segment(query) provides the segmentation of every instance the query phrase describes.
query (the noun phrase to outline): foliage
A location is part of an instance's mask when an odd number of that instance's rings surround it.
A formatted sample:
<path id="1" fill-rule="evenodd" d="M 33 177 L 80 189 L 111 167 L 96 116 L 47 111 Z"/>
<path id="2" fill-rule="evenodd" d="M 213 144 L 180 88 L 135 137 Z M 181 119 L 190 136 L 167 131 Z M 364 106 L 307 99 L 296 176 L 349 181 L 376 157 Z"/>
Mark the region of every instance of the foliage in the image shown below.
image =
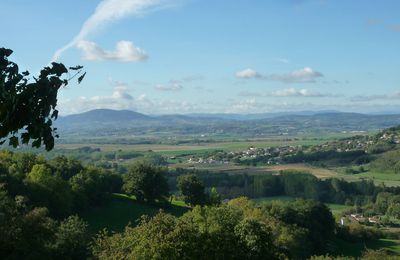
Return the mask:
<path id="1" fill-rule="evenodd" d="M 125 193 L 130 195 L 134 195 L 138 201 L 144 201 L 153 202 L 156 200 L 164 200 L 169 194 L 169 189 L 167 181 L 165 176 L 166 174 L 166 169 L 161 167 L 152 165 L 147 162 L 143 161 L 139 161 L 134 164 L 130 167 L 128 171 L 123 177 L 123 184 L 122 188 Z"/>
<path id="2" fill-rule="evenodd" d="M 17 153 L 2 151 L 0 154 L 0 186 L 4 187 L 10 196 L 23 196 L 27 198 L 29 206 L 40 207 L 46 207 L 52 217 L 62 218 L 89 206 L 99 205 L 104 199 L 104 194 L 111 192 L 119 192 L 122 185 L 122 180 L 120 175 L 114 174 L 107 170 L 91 166 L 84 167 L 78 162 L 72 159 L 63 157 L 57 158 L 48 162 L 43 158 L 31 154 Z"/>
<path id="3" fill-rule="evenodd" d="M 29 82 L 29 71 L 19 73 L 19 68 L 17 64 L 8 60 L 13 51 L 5 48 L 0 48 L 0 142 L 5 143 L 8 137 L 9 144 L 16 148 L 20 143 L 27 144 L 32 140 L 32 147 L 40 147 L 43 143 L 47 151 L 53 149 L 54 145 L 54 137 L 58 137 L 56 130 L 53 126 L 53 120 L 57 120 L 58 112 L 56 108 L 58 90 L 62 87 L 67 85 L 70 80 L 66 78 L 61 77 L 69 71 L 63 64 L 54 62 L 49 66 L 42 69 L 38 77 L 33 77 L 35 82 Z M 81 73 L 82 66 L 68 68 L 77 71 Z M 82 74 L 78 79 L 78 84 L 82 81 L 85 74 Z"/>
<path id="4" fill-rule="evenodd" d="M 324 204 L 313 201 L 298 200 L 293 202 L 274 202 L 264 205 L 264 211 L 269 215 L 281 221 L 307 229 L 307 239 L 311 244 L 312 252 L 317 253 L 323 253 L 327 248 L 327 242 L 333 238 L 335 227 L 335 221 L 328 207 Z"/>
<path id="5" fill-rule="evenodd" d="M 71 188 L 74 193 L 76 199 L 80 203 L 76 206 L 80 209 L 86 208 L 89 205 L 98 205 L 104 202 L 105 194 L 115 192 L 120 192 L 122 184 L 122 180 L 120 176 L 103 169 L 91 166 L 88 166 L 78 174 L 72 177 L 69 181 Z"/>
<path id="6" fill-rule="evenodd" d="M 371 168 L 381 171 L 386 172 L 393 172 L 397 174 L 400 174 L 400 160 L 399 162 L 400 154 L 400 150 L 394 150 L 385 153 L 381 155 L 375 160 L 371 163 Z"/>
<path id="7" fill-rule="evenodd" d="M 19 196 L 12 198 L 5 191 L 0 189 L 0 258 L 5 259 L 82 259 L 89 255 L 87 248 L 88 244 L 88 237 L 86 231 L 86 224 L 77 217 L 71 217 L 60 222 L 56 221 L 48 216 L 48 211 L 46 208 L 30 207 L 25 203 L 26 198 Z"/>
<path id="8" fill-rule="evenodd" d="M 70 214 L 72 210 L 73 206 L 73 200 L 71 188 L 67 182 L 57 176 L 53 175 L 51 168 L 45 164 L 36 164 L 28 174 L 26 178 L 26 183 L 30 194 L 30 198 L 34 204 L 40 206 L 45 207 L 49 209 L 53 216 L 60 217 L 64 217 Z"/>
<path id="9" fill-rule="evenodd" d="M 205 188 L 202 182 L 194 175 L 181 175 L 183 176 L 179 176 L 177 182 L 177 186 L 183 196 L 184 201 L 192 206 L 197 205 L 202 205 L 206 204 L 207 196 L 206 198 Z"/>
<path id="10" fill-rule="evenodd" d="M 209 193 L 208 197 L 208 203 L 211 205 L 217 206 L 221 204 L 222 200 L 220 195 L 215 187 L 212 187 Z"/>
<path id="11" fill-rule="evenodd" d="M 177 218 L 162 212 L 151 218 L 145 216 L 137 227 L 127 227 L 123 233 L 111 234 L 103 233 L 99 235 L 93 245 L 93 253 L 97 258 L 106 259 L 231 259 L 272 259 L 299 258 L 304 259 L 318 252 L 317 248 L 321 243 L 325 243 L 333 234 L 331 215 L 325 215 L 324 212 L 330 213 L 318 204 L 302 201 L 295 202 L 292 211 L 296 224 L 291 224 L 289 219 L 272 216 L 268 210 L 258 208 L 246 198 L 238 198 L 218 207 L 212 206 L 196 206 L 181 217 Z M 317 241 L 315 234 L 319 234 L 322 241 Z M 317 221 L 323 221 L 319 225 L 313 226 Z M 306 224 L 306 220 L 312 219 L 310 224 Z"/>
<path id="12" fill-rule="evenodd" d="M 53 246 L 54 256 L 58 259 L 83 259 L 87 258 L 89 253 L 87 248 L 89 243 L 90 238 L 87 229 L 87 224 L 77 216 L 71 216 L 59 223 L 59 226 L 55 233 L 55 241 L 53 242 Z"/>

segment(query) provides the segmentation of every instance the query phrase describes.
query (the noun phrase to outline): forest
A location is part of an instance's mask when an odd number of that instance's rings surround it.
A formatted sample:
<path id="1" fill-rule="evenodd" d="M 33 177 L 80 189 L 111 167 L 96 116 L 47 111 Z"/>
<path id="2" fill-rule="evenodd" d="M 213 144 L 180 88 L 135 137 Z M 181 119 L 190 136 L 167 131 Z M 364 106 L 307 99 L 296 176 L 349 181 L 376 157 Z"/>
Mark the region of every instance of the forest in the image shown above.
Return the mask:
<path id="1" fill-rule="evenodd" d="M 158 166 L 145 161 L 132 165 L 124 175 L 94 166 L 84 166 L 77 160 L 62 156 L 49 160 L 32 154 L 3 151 L 0 155 L 1 211 L 1 254 L 3 259 L 39 258 L 82 259 L 92 257 L 100 259 L 130 259 L 134 258 L 153 259 L 194 259 L 206 255 L 208 260 L 224 257 L 235 259 L 272 259 L 298 258 L 302 259 L 317 255 L 335 254 L 331 244 L 336 239 L 351 241 L 365 241 L 381 238 L 399 238 L 392 234 L 382 232 L 372 227 L 357 226 L 341 227 L 324 202 L 343 202 L 357 206 L 372 216 L 375 211 L 398 218 L 400 212 L 398 206 L 400 190 L 396 188 L 377 187 L 371 182 L 351 183 L 335 179 L 320 181 L 311 175 L 285 172 L 277 176 L 236 176 L 232 178 L 221 177 L 217 179 L 208 179 L 200 174 L 181 174 L 175 182 L 176 187 L 170 187 L 168 179 L 175 175 L 164 166 Z M 96 234 L 89 233 L 88 224 L 80 216 L 87 208 L 102 206 L 113 192 L 134 196 L 139 203 L 153 205 L 160 208 L 160 212 L 152 216 L 143 216 L 138 223 L 129 225 L 120 234 L 104 230 Z M 244 185 L 244 196 L 250 190 L 266 195 L 287 195 L 304 199 L 287 202 L 277 201 L 259 206 L 247 198 L 239 195 L 228 202 L 222 202 L 224 196 L 206 189 L 210 185 L 220 188 Z M 175 196 L 190 205 L 191 209 L 179 217 L 166 213 L 171 205 L 172 189 L 179 189 Z M 366 255 L 375 253 L 367 251 Z"/>

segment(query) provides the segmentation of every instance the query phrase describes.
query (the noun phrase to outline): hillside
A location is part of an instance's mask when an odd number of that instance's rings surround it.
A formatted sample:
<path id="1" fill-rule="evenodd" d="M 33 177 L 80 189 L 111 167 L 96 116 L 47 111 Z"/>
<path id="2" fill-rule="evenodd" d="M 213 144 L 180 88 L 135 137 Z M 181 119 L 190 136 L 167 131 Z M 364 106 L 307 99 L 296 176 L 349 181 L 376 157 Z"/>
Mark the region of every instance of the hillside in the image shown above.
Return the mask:
<path id="1" fill-rule="evenodd" d="M 297 114 L 262 114 L 242 116 L 226 114 L 212 114 L 170 115 L 150 116 L 127 110 L 118 111 L 105 109 L 100 109 L 79 114 L 62 117 L 55 122 L 65 143 L 71 138 L 78 136 L 82 140 L 101 135 L 108 138 L 121 138 L 121 136 L 128 136 L 138 138 L 145 136 L 152 136 L 157 139 L 168 138 L 172 136 L 176 139 L 187 137 L 199 139 L 244 138 L 261 138 L 275 136 L 295 136 L 350 133 L 350 134 L 374 131 L 395 126 L 400 124 L 400 115 L 372 115 L 352 113 L 332 112 L 321 112 Z"/>

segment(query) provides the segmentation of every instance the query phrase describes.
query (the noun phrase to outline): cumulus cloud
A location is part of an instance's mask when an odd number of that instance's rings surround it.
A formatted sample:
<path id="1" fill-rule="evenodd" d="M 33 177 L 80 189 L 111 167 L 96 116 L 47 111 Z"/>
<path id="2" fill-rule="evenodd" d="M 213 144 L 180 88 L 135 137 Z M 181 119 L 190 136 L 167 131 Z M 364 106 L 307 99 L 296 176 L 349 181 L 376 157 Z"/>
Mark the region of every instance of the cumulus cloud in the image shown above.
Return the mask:
<path id="1" fill-rule="evenodd" d="M 131 109 L 134 107 L 136 100 L 133 96 L 128 93 L 126 87 L 120 86 L 114 86 L 111 96 L 96 96 L 88 97 L 82 96 L 76 99 L 69 99 L 60 101 L 59 104 L 62 109 L 61 110 L 65 114 L 79 113 L 93 109 L 105 108 L 114 109 Z"/>
<path id="2" fill-rule="evenodd" d="M 313 92 L 306 89 L 299 89 L 299 90 L 292 88 L 287 88 L 289 89 L 278 90 L 271 93 L 271 96 L 276 97 L 323 97 L 328 95 L 324 94 L 326 95 L 317 92 Z"/>
<path id="3" fill-rule="evenodd" d="M 249 68 L 236 72 L 236 74 L 235 74 L 237 78 L 249 79 L 254 78 L 258 78 L 262 76 L 257 72 L 254 70 L 250 68 Z"/>
<path id="4" fill-rule="evenodd" d="M 93 61 L 114 60 L 124 62 L 132 62 L 143 61 L 148 58 L 147 54 L 141 49 L 137 47 L 135 47 L 133 43 L 129 41 L 119 41 L 116 45 L 115 50 L 111 51 L 106 51 L 99 47 L 96 43 L 89 41 L 83 40 L 77 43 L 77 47 L 81 50 L 83 55 L 83 59 Z"/>
<path id="5" fill-rule="evenodd" d="M 131 16 L 138 16 L 143 14 L 153 8 L 159 7 L 166 4 L 168 0 L 103 0 L 97 6 L 94 13 L 85 21 L 80 30 L 78 34 L 67 44 L 56 51 L 53 56 L 52 61 L 58 60 L 65 51 L 73 47 L 77 46 L 80 42 L 85 40 L 89 36 L 111 23 L 122 19 Z"/>
<path id="6" fill-rule="evenodd" d="M 286 83 L 315 83 L 317 78 L 323 77 L 323 74 L 317 71 L 316 71 L 309 67 L 305 67 L 305 68 L 288 73 L 284 74 L 275 74 L 265 75 L 258 72 L 252 69 L 251 68 L 236 72 L 236 78 L 248 79 L 252 79 L 257 78 L 267 80 L 278 81 Z"/>

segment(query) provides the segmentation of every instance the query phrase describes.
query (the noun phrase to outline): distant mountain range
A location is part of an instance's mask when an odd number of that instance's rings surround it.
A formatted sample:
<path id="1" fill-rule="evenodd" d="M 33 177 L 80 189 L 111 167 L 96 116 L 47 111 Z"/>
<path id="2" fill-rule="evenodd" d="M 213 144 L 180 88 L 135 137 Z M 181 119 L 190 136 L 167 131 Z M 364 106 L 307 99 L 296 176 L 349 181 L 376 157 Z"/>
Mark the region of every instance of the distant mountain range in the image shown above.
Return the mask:
<path id="1" fill-rule="evenodd" d="M 243 121 L 273 119 L 272 121 L 280 122 L 282 121 L 303 119 L 307 118 L 315 120 L 328 120 L 335 118 L 341 121 L 367 119 L 390 119 L 395 120 L 400 117 L 400 114 L 389 113 L 387 114 L 368 114 L 341 112 L 332 110 L 316 111 L 283 112 L 271 113 L 247 114 L 211 113 L 195 113 L 183 115 L 178 114 L 162 115 L 147 115 L 129 110 L 96 109 L 87 112 L 60 117 L 57 123 L 64 124 L 76 124 L 99 123 L 103 124 L 108 123 L 125 123 L 137 121 L 159 122 L 166 123 L 171 123 L 177 121 L 203 121 L 221 119 L 230 121 L 231 120 Z"/>
<path id="2" fill-rule="evenodd" d="M 369 114 L 349 113 L 334 111 L 304 111 L 293 113 L 288 112 L 280 113 L 250 114 L 246 115 L 236 114 L 198 114 L 176 115 L 147 115 L 128 110 L 96 109 L 88 112 L 60 117 L 55 123 L 59 130 L 65 137 L 69 134 L 76 136 L 90 136 L 97 135 L 112 136 L 133 135 L 138 136 L 151 134 L 155 136 L 173 136 L 188 135 L 195 136 L 199 135 L 212 137 L 217 135 L 249 137 L 263 137 L 275 135 L 292 135 L 334 133 L 348 131 L 368 131 L 382 129 L 394 126 L 400 125 L 400 114 L 373 115 Z"/>

